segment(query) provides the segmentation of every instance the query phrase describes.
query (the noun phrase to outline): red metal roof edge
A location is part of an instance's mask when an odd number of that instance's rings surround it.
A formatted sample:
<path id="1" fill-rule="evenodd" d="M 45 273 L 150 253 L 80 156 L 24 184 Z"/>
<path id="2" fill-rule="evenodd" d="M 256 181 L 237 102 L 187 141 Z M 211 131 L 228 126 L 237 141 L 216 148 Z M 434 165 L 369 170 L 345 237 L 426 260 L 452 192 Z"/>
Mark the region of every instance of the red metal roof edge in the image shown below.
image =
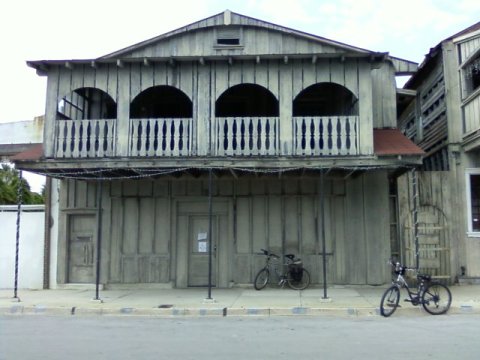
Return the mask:
<path id="1" fill-rule="evenodd" d="M 42 159 L 44 151 L 43 150 L 43 145 L 44 144 L 41 143 L 37 144 L 32 144 L 29 149 L 11 156 L 10 159 L 12 161 L 34 161 Z"/>
<path id="2" fill-rule="evenodd" d="M 374 129 L 373 136 L 374 134 L 374 154 L 382 156 L 405 155 L 422 156 L 426 153 L 418 146 L 409 139 L 398 129 Z"/>

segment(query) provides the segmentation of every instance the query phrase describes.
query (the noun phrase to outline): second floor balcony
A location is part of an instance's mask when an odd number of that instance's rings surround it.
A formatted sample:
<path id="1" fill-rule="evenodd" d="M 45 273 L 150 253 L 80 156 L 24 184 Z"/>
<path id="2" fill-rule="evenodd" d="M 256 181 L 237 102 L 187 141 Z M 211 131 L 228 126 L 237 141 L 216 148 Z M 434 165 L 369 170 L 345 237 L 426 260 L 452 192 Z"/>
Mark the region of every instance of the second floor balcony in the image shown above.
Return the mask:
<path id="1" fill-rule="evenodd" d="M 265 89 L 252 84 L 233 86 L 215 101 L 215 113 L 201 116 L 199 111 L 194 111 L 192 101 L 178 89 L 166 86 L 153 87 L 138 95 L 129 106 L 129 118 L 123 119 L 117 113 L 117 104 L 108 94 L 93 88 L 80 89 L 61 99 L 53 126 L 50 157 L 71 159 L 125 157 L 183 157 L 212 156 L 216 157 L 353 156 L 363 155 L 360 149 L 360 118 L 358 114 L 357 99 L 343 87 L 328 82 L 307 88 L 292 101 L 291 113 L 280 115 L 278 100 Z"/>

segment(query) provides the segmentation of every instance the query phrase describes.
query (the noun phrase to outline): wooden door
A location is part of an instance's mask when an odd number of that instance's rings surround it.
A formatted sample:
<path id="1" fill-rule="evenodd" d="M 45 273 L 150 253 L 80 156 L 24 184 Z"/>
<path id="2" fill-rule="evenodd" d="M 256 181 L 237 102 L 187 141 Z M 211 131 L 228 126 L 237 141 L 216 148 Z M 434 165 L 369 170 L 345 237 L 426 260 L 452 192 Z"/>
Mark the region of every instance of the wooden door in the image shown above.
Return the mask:
<path id="1" fill-rule="evenodd" d="M 94 239 L 96 220 L 95 215 L 70 215 L 69 220 L 68 259 L 68 283 L 94 283 L 94 264 L 95 254 Z"/>
<path id="2" fill-rule="evenodd" d="M 211 275 L 212 286 L 217 285 L 217 264 L 218 238 L 218 216 L 212 216 L 212 233 L 210 239 L 209 228 L 209 217 L 204 215 L 189 215 L 189 248 L 188 271 L 188 286 L 208 286 L 209 282 L 209 246 L 211 243 L 212 249 L 212 277 Z"/>

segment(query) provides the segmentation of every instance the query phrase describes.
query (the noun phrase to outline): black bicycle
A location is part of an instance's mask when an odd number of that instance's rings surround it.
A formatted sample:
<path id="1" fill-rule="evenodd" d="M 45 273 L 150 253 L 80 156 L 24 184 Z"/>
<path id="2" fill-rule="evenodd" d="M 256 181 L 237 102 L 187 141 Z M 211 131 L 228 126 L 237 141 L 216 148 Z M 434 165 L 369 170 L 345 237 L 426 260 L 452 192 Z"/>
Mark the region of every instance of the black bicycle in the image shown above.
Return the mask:
<path id="1" fill-rule="evenodd" d="M 254 281 L 254 289 L 259 290 L 264 289 L 269 282 L 271 274 L 274 273 L 279 280 L 278 285 L 283 287 L 286 283 L 291 289 L 298 290 L 302 290 L 307 288 L 310 283 L 310 273 L 304 268 L 301 260 L 297 258 L 296 259 L 294 254 L 289 254 L 285 255 L 286 263 L 280 263 L 280 257 L 275 254 L 261 248 L 262 254 L 266 256 L 266 261 L 265 265 L 256 275 Z M 279 267 L 283 267 L 284 271 L 279 271 Z"/>
<path id="2" fill-rule="evenodd" d="M 433 315 L 438 315 L 446 313 L 450 307 L 452 299 L 451 293 L 448 287 L 442 284 L 432 280 L 431 275 L 417 274 L 417 269 L 407 267 L 397 262 L 389 260 L 389 265 L 393 267 L 393 271 L 397 276 L 390 287 L 386 290 L 382 297 L 380 305 L 380 312 L 382 316 L 387 317 L 393 314 L 399 305 L 400 293 L 401 288 L 406 288 L 409 297 L 405 301 L 410 302 L 415 306 L 422 305 L 427 312 Z M 407 271 L 411 271 L 416 273 L 417 283 L 417 288 L 416 292 L 410 289 L 404 276 Z"/>

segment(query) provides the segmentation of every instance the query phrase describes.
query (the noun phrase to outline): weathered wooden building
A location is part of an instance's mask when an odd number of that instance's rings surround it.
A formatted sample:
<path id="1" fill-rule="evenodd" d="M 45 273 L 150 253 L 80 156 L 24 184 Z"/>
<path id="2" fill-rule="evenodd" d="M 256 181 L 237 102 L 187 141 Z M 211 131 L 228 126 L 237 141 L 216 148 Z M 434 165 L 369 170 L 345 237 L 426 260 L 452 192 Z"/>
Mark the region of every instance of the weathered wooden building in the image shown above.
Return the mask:
<path id="1" fill-rule="evenodd" d="M 444 40 L 430 50 L 418 71 L 406 84 L 402 92 L 403 100 L 400 109 L 399 126 L 404 134 L 418 144 L 426 153 L 421 171 L 418 175 L 419 201 L 418 199 L 419 219 L 420 266 L 437 276 L 453 280 L 458 279 L 467 281 L 471 278 L 480 278 L 480 216 L 480 160 L 478 153 L 480 146 L 480 22 Z M 405 242 L 404 251 L 406 257 L 411 259 L 413 255 L 411 224 L 411 212 L 413 208 L 413 199 L 409 179 L 405 177 L 400 179 L 400 215 Z"/>
<path id="2" fill-rule="evenodd" d="M 393 176 L 421 162 L 423 152 L 395 128 L 397 120 L 395 75 L 412 74 L 418 65 L 383 53 L 373 52 L 227 11 L 97 59 L 32 61 L 27 63 L 48 78 L 43 152 L 16 157 L 17 167 L 49 175 L 59 187 L 51 196 L 52 213 L 51 236 L 57 247 L 57 284 L 92 283 L 98 268 L 103 285 L 144 284 L 183 287 L 207 285 L 209 244 L 213 243 L 213 282 L 218 288 L 250 283 L 264 259 L 258 253 L 261 247 L 279 253 L 296 252 L 310 271 L 314 284 L 323 282 L 323 258 L 326 258 L 326 277 L 331 284 L 381 284 L 390 279 L 385 262 L 390 255 L 396 220 L 389 189 Z"/>

